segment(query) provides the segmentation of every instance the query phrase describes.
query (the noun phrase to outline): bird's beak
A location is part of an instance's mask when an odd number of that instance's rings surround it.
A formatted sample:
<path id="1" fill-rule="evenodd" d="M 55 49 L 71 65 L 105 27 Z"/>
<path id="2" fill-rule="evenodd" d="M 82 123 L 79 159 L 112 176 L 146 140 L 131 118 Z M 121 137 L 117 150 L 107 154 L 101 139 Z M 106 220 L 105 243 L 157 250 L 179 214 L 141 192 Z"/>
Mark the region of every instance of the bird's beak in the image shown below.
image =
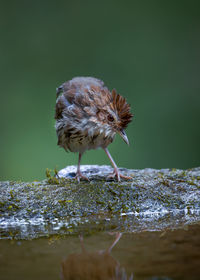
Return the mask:
<path id="1" fill-rule="evenodd" d="M 127 136 L 124 130 L 121 130 L 118 132 L 119 134 L 125 142 L 125 143 L 129 145 L 129 141 Z"/>

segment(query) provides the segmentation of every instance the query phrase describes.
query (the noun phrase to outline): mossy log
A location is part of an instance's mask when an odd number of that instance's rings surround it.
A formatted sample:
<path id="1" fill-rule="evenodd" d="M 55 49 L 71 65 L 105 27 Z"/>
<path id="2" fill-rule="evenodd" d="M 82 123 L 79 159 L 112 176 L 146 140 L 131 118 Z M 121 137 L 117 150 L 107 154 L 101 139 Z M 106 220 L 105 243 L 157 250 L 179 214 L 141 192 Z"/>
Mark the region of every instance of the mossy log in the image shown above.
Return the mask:
<path id="1" fill-rule="evenodd" d="M 78 183 L 73 178 L 76 168 L 75 166 L 70 166 L 58 172 L 55 172 L 54 177 L 47 169 L 47 179 L 40 182 L 35 181 L 30 183 L 8 181 L 0 182 L 0 226 L 1 238 L 8 238 L 29 239 L 52 234 L 77 234 L 84 231 L 90 233 L 95 231 L 106 230 L 134 231 L 145 230 L 158 230 L 167 227 L 178 227 L 191 223 L 200 221 L 200 168 L 195 168 L 186 170 L 170 169 L 164 169 L 158 170 L 152 169 L 136 170 L 120 169 L 120 173 L 133 177 L 128 181 L 123 181 L 119 182 L 106 180 L 108 174 L 112 172 L 111 166 L 81 166 L 82 173 L 91 180 Z"/>

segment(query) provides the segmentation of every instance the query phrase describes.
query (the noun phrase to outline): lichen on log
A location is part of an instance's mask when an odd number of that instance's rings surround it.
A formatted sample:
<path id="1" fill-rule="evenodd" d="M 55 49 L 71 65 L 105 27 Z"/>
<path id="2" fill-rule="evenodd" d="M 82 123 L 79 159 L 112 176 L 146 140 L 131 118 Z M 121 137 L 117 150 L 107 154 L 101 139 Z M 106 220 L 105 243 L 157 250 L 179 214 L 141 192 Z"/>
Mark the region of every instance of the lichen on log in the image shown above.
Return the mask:
<path id="1" fill-rule="evenodd" d="M 26 238 L 30 239 L 51 234 L 75 234 L 81 231 L 93 232 L 93 231 L 117 229 L 123 231 L 135 231 L 147 229 L 151 230 L 160 229 L 170 226 L 174 227 L 185 224 L 200 221 L 200 168 L 195 168 L 186 170 L 172 169 L 165 169 L 157 170 L 153 169 L 133 170 L 123 168 L 119 169 L 122 174 L 133 177 L 128 181 L 110 181 L 106 179 L 108 175 L 113 169 L 109 166 L 81 166 L 83 174 L 89 177 L 90 181 L 82 181 L 79 183 L 73 179 L 76 170 L 76 166 L 69 166 L 62 170 L 54 177 L 47 170 L 47 179 L 40 182 L 35 181 L 30 183 L 22 182 L 14 182 L 10 181 L 0 182 L 0 226 L 1 238 Z"/>

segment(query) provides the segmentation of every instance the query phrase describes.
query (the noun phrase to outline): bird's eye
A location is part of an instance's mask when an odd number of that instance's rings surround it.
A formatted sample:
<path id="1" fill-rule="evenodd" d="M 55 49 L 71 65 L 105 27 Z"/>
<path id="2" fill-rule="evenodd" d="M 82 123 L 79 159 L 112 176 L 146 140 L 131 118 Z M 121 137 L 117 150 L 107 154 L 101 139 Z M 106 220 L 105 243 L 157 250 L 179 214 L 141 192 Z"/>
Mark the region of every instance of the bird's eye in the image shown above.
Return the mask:
<path id="1" fill-rule="evenodd" d="M 110 113 L 107 117 L 107 118 L 109 122 L 113 122 L 114 120 L 114 118 Z"/>

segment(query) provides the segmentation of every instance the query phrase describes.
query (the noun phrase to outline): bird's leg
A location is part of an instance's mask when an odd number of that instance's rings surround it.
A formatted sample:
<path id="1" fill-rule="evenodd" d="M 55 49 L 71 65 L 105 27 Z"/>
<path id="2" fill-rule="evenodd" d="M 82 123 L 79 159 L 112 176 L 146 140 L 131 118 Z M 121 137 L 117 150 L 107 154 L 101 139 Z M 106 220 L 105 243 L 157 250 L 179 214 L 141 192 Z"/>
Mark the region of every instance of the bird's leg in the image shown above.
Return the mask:
<path id="1" fill-rule="evenodd" d="M 77 172 L 75 178 L 75 180 L 76 178 L 78 182 L 80 182 L 80 178 L 84 179 L 85 180 L 89 181 L 89 179 L 81 173 L 80 169 L 80 165 L 82 154 L 83 153 L 79 153 L 79 157 L 78 161 Z"/>
<path id="2" fill-rule="evenodd" d="M 116 238 L 115 239 L 108 249 L 107 250 L 106 249 L 107 253 L 111 253 L 111 251 L 113 248 L 118 242 L 122 235 L 122 233 L 118 232 L 116 234 Z"/>
<path id="3" fill-rule="evenodd" d="M 118 168 L 113 159 L 107 148 L 104 148 L 104 150 L 106 153 L 111 162 L 111 164 L 112 164 L 114 168 L 114 172 L 110 175 L 109 174 L 109 178 L 114 178 L 116 176 L 118 181 L 120 181 L 120 176 Z"/>
<path id="4" fill-rule="evenodd" d="M 114 178 L 116 175 L 118 182 L 120 182 L 120 178 L 129 180 L 133 178 L 131 177 L 125 176 L 119 173 L 118 167 L 117 166 L 112 157 L 107 148 L 104 148 L 104 150 L 110 160 L 112 165 L 113 165 L 114 169 L 114 171 L 110 176 L 109 174 L 108 178 Z"/>
<path id="5" fill-rule="evenodd" d="M 80 234 L 79 237 L 81 245 L 82 253 L 86 253 L 86 249 L 85 248 L 82 234 Z"/>

